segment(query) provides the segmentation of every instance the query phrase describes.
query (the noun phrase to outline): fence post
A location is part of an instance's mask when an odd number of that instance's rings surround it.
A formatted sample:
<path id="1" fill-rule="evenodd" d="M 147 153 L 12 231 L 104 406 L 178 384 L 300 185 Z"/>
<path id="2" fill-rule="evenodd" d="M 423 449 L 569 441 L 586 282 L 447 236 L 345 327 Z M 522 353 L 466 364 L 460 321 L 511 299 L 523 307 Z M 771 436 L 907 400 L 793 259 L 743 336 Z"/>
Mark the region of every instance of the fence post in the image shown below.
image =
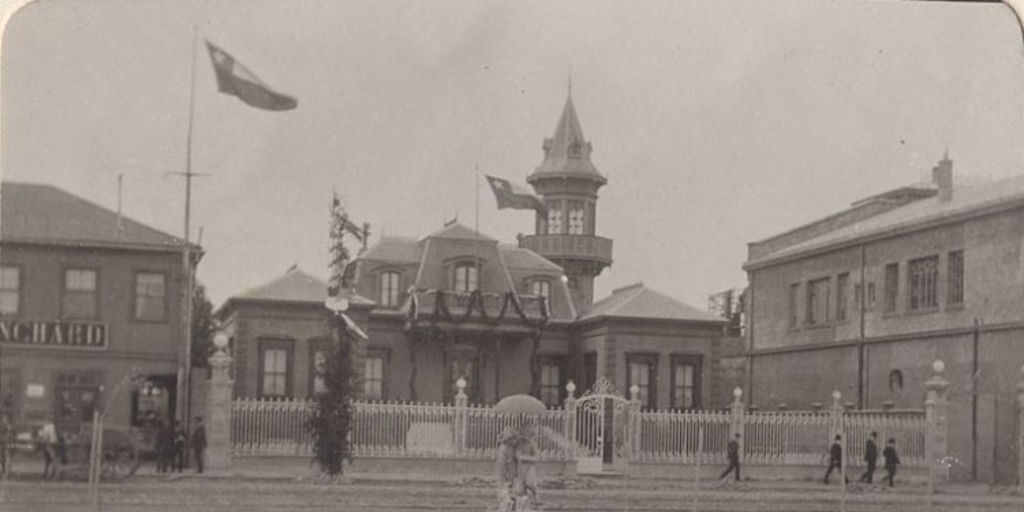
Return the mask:
<path id="1" fill-rule="evenodd" d="M 741 457 L 744 452 L 745 443 L 744 420 L 745 409 L 742 400 L 743 391 L 739 386 L 733 390 L 734 400 L 730 407 L 731 411 L 731 415 L 729 439 L 733 439 L 739 434 L 738 444 Z"/>
<path id="2" fill-rule="evenodd" d="M 466 445 L 466 432 L 468 409 L 468 397 L 465 393 L 465 388 L 467 384 L 464 378 L 460 377 L 456 383 L 458 391 L 455 397 L 455 413 L 454 417 L 455 423 L 455 430 L 454 434 L 455 440 L 455 445 L 454 447 L 456 454 L 461 454 L 465 451 Z"/>
<path id="3" fill-rule="evenodd" d="M 1018 420 L 1018 448 L 1017 455 L 1018 459 L 1017 484 L 1020 492 L 1024 492 L 1024 365 L 1021 370 L 1022 381 L 1018 383 L 1017 388 Z"/>
<path id="4" fill-rule="evenodd" d="M 223 333 L 217 333 L 214 338 L 214 344 L 217 350 L 209 359 L 211 369 L 210 388 L 207 402 L 208 411 L 207 434 L 208 444 L 206 452 L 206 466 L 212 471 L 222 471 L 232 468 L 232 458 L 231 423 L 233 382 L 230 376 L 230 369 L 233 359 L 227 352 L 228 337 Z"/>
<path id="5" fill-rule="evenodd" d="M 948 404 L 946 397 L 946 392 L 950 384 L 942 375 L 944 368 L 944 363 L 940 360 L 935 360 L 932 365 L 935 375 L 925 383 L 926 393 L 925 409 L 926 413 L 927 429 L 925 453 L 929 471 L 929 492 L 934 493 L 936 483 L 944 483 L 948 478 L 948 469 L 944 460 L 947 454 Z"/>
<path id="6" fill-rule="evenodd" d="M 565 407 L 566 417 L 564 437 L 570 445 L 567 448 L 569 458 L 575 460 L 577 455 L 576 450 L 577 445 L 576 436 L 576 427 L 577 417 L 575 392 L 576 386 L 571 379 L 566 385 L 567 396 L 565 400 Z"/>

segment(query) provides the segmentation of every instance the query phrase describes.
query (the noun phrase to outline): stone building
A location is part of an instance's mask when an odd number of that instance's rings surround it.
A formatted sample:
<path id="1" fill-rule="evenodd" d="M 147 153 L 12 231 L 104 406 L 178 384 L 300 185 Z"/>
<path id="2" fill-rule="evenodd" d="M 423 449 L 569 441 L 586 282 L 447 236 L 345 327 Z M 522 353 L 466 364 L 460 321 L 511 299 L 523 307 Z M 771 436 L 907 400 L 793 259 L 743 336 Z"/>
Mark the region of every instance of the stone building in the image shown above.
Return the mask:
<path id="1" fill-rule="evenodd" d="M 106 403 L 109 423 L 151 428 L 158 421 L 174 417 L 180 362 L 184 360 L 181 313 L 183 284 L 185 280 L 181 240 L 49 185 L 3 182 L 2 187 L 2 229 L 0 240 L 0 406 L 12 412 L 16 425 L 29 426 L 52 420 L 62 432 L 76 432 L 83 423 L 91 422 L 94 408 Z M 137 369 L 145 379 L 142 388 L 113 390 L 132 369 Z M 200 254 L 200 248 L 194 245 L 193 254 Z"/>
<path id="2" fill-rule="evenodd" d="M 719 344 L 725 321 L 638 284 L 621 288 L 602 300 L 593 301 L 593 281 L 612 261 L 612 240 L 596 235 L 597 192 L 607 182 L 591 161 L 591 145 L 585 139 L 571 98 L 567 100 L 552 138 L 544 140 L 544 160 L 527 180 L 547 206 L 546 215 L 537 215 L 534 234 L 520 237 L 516 244 L 506 244 L 454 222 L 421 238 L 384 237 L 359 254 L 347 269 L 356 294 L 350 316 L 366 329 L 369 339 L 360 345 L 358 364 L 366 398 L 451 402 L 459 378 L 465 379 L 471 403 L 492 403 L 512 393 L 532 393 L 550 406 L 561 405 L 570 378 L 582 393 L 604 375 L 624 393 L 634 384 L 638 385 L 645 408 L 686 409 L 716 406 L 723 402 L 717 381 Z M 217 314 L 228 322 L 239 362 L 235 365 L 236 391 L 245 395 L 306 397 L 315 391 L 316 346 L 322 343 L 325 285 L 295 269 L 265 286 L 229 299 Z M 302 287 L 301 300 L 292 291 Z"/>
<path id="3" fill-rule="evenodd" d="M 1024 334 L 1024 263 L 1024 179 L 1017 177 L 974 187 L 953 187 L 953 162 L 945 156 L 933 170 L 933 184 L 895 189 L 854 203 L 851 207 L 825 218 L 749 245 L 748 260 L 744 266 L 749 278 L 747 388 L 750 402 L 769 409 L 785 402 L 790 408 L 807 408 L 814 402 L 825 402 L 830 391 L 837 388 L 852 405 L 865 409 L 920 408 L 932 360 L 943 359 L 950 382 L 950 451 L 955 460 L 951 471 L 955 478 L 1004 483 L 1016 481 L 1016 415 L 1014 387 L 1019 382 L 1024 353 L 1017 345 Z"/>

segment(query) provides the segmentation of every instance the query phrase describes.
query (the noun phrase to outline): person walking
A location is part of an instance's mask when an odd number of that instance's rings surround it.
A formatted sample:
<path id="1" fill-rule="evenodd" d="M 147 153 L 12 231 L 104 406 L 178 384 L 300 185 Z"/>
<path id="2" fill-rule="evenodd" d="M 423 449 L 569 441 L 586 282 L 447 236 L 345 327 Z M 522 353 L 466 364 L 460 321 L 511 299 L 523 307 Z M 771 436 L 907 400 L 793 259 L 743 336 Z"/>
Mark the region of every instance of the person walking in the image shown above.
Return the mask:
<path id="1" fill-rule="evenodd" d="M 47 422 L 39 429 L 36 440 L 37 445 L 42 451 L 44 459 L 44 466 L 43 479 L 55 478 L 58 474 L 56 447 L 58 441 L 55 426 L 52 422 Z"/>
<path id="2" fill-rule="evenodd" d="M 740 481 L 739 445 L 740 433 L 737 432 L 731 440 L 727 444 L 727 456 L 729 461 L 729 465 L 726 469 L 720 476 L 720 480 L 725 479 L 729 474 L 729 473 L 734 471 L 735 475 L 735 481 Z"/>
<path id="3" fill-rule="evenodd" d="M 203 473 L 204 452 L 207 446 L 205 427 L 201 416 L 196 416 L 196 424 L 191 437 L 191 441 L 197 469 L 197 473 Z"/>
<path id="4" fill-rule="evenodd" d="M 172 460 L 172 466 L 178 473 L 182 472 L 185 464 L 186 446 L 186 434 L 183 426 L 177 421 L 174 436 L 173 452 L 174 456 Z"/>
<path id="5" fill-rule="evenodd" d="M 828 484 L 831 473 L 835 469 L 841 469 L 842 465 L 842 451 L 843 451 L 841 442 L 842 440 L 841 435 L 837 434 L 833 443 L 830 448 L 829 457 L 829 466 L 824 477 L 824 483 Z M 849 479 L 847 477 L 844 482 L 849 483 Z"/>
<path id="6" fill-rule="evenodd" d="M 878 451 L 876 441 L 878 433 L 874 430 L 867 441 L 866 446 L 864 459 L 867 465 L 867 468 L 860 478 L 860 482 L 865 482 L 869 484 L 873 483 L 873 473 L 874 473 L 878 456 Z"/>
<path id="7" fill-rule="evenodd" d="M 895 446 L 895 439 L 891 437 L 888 441 L 887 446 L 883 451 L 884 464 L 887 474 L 883 481 L 888 480 L 890 487 L 894 487 L 894 478 L 897 471 L 897 466 L 901 464 Z"/>

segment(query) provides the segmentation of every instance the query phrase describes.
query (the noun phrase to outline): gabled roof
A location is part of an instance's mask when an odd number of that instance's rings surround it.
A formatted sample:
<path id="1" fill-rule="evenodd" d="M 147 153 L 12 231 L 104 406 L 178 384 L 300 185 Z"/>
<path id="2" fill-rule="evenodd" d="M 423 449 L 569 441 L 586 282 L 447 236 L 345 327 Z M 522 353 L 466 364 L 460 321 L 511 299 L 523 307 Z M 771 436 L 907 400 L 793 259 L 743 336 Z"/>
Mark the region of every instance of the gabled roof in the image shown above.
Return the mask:
<path id="1" fill-rule="evenodd" d="M 434 238 L 452 239 L 487 242 L 495 242 L 496 240 L 490 237 L 476 231 L 457 222 L 445 226 L 439 230 L 424 237 L 423 239 Z"/>
<path id="2" fill-rule="evenodd" d="M 632 285 L 614 290 L 611 295 L 597 302 L 581 316 L 580 320 L 604 317 L 710 322 L 726 323 L 725 319 L 720 318 L 647 288 L 641 283 Z"/>
<path id="3" fill-rule="evenodd" d="M 280 276 L 231 298 L 228 300 L 248 300 L 263 301 L 323 303 L 327 296 L 327 283 L 297 268 L 293 267 Z M 370 305 L 374 302 L 359 295 L 355 295 L 350 298 L 351 303 L 361 305 Z"/>
<path id="4" fill-rule="evenodd" d="M 570 95 L 567 99 L 553 137 L 544 141 L 545 158 L 528 180 L 531 184 L 536 179 L 547 175 L 560 176 L 574 176 L 588 178 L 603 184 L 607 181 L 598 171 L 591 161 L 590 156 L 592 148 L 589 142 L 585 139 Z"/>
<path id="5" fill-rule="evenodd" d="M 181 251 L 181 239 L 122 216 L 119 221 L 117 213 L 50 185 L 9 182 L 3 182 L 0 188 L 0 237 L 4 242 L 39 243 L 81 246 Z M 193 244 L 194 251 L 200 249 Z"/>
<path id="6" fill-rule="evenodd" d="M 830 250 L 850 244 L 923 229 L 976 216 L 1003 209 L 1024 206 L 1024 176 L 1017 176 L 983 185 L 968 187 L 956 187 L 949 201 L 942 201 L 937 197 L 918 200 L 859 222 L 834 230 L 781 250 L 747 262 L 745 268 L 754 268 L 778 261 L 787 260 L 823 250 Z"/>

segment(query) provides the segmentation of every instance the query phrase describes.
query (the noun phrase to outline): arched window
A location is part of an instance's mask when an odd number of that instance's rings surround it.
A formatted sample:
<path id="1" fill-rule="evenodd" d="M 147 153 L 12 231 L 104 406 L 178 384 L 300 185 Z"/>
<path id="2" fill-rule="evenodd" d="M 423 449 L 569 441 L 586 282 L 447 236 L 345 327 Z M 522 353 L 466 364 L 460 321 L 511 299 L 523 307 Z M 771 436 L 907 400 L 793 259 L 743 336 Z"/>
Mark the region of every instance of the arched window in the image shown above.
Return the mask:
<path id="1" fill-rule="evenodd" d="M 889 385 L 890 391 L 895 392 L 901 391 L 903 388 L 904 382 L 902 371 L 897 369 L 891 371 L 889 375 Z"/>
<path id="2" fill-rule="evenodd" d="M 550 298 L 550 281 L 543 279 L 533 279 L 529 284 L 530 295 L 541 296 L 546 298 Z"/>
<path id="3" fill-rule="evenodd" d="M 386 307 L 395 307 L 399 305 L 400 275 L 398 272 L 391 271 L 381 272 L 379 281 L 380 301 L 380 305 Z"/>
<path id="4" fill-rule="evenodd" d="M 455 265 L 454 269 L 453 290 L 457 292 L 471 292 L 477 290 L 479 286 L 479 277 L 477 264 L 473 262 L 460 262 Z"/>

